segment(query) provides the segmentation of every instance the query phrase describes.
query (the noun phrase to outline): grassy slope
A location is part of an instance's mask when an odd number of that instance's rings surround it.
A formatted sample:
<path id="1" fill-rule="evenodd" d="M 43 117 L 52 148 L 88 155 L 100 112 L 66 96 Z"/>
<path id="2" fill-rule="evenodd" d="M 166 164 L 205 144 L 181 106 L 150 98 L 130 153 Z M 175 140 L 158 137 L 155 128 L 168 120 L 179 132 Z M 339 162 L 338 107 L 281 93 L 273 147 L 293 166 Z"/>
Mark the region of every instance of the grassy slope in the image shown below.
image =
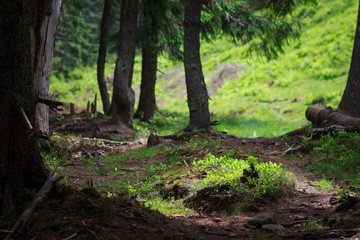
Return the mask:
<path id="1" fill-rule="evenodd" d="M 313 13 L 306 19 L 302 27 L 303 33 L 298 41 L 293 41 L 285 48 L 285 52 L 276 59 L 268 61 L 254 54 L 251 58 L 246 56 L 247 50 L 246 46 L 239 47 L 226 40 L 217 40 L 212 43 L 203 43 L 201 47 L 203 68 L 208 86 L 213 76 L 217 75 L 222 65 L 235 64 L 242 70 L 236 78 L 225 79 L 225 84 L 211 97 L 210 106 L 213 120 L 219 120 L 221 124 L 216 128 L 242 136 L 275 136 L 300 127 L 306 123 L 304 112 L 307 106 L 317 100 L 323 104 L 336 108 L 340 100 L 346 82 L 350 61 L 357 14 L 357 7 L 358 1 L 354 0 L 339 1 L 319 0 L 319 7 L 309 10 Z M 160 109 L 180 113 L 179 121 L 174 124 L 174 130 L 186 125 L 187 105 L 185 95 L 184 74 L 181 65 L 177 66 L 164 59 L 160 59 L 160 71 L 157 86 L 157 98 Z M 96 67 L 74 71 L 71 82 L 53 78 L 50 91 L 58 94 L 62 101 L 71 101 L 84 106 L 88 99 L 92 98 L 97 89 L 96 76 Z M 140 82 L 141 58 L 137 56 L 135 66 L 134 87 L 139 97 L 138 90 Z M 113 73 L 114 65 L 112 60 L 106 69 L 106 75 L 111 78 Z M 165 132 L 160 129 L 158 133 L 168 133 L 171 128 Z"/>

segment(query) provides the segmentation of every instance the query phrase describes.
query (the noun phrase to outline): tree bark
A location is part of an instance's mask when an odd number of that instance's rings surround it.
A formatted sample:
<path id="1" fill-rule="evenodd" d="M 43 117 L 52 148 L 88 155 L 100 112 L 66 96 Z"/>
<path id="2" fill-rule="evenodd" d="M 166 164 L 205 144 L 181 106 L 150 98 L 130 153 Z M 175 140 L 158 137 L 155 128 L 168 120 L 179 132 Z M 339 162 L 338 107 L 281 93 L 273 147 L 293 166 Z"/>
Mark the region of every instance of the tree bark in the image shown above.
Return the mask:
<path id="1" fill-rule="evenodd" d="M 50 0 L 43 4 L 46 9 L 41 9 L 42 13 L 37 22 L 33 22 L 31 33 L 32 33 L 32 52 L 33 56 L 34 88 L 39 97 L 43 98 L 47 98 L 49 89 L 51 71 L 55 38 L 55 35 L 60 16 L 61 5 L 61 1 L 57 0 Z M 49 106 L 42 104 L 37 104 L 36 109 L 35 128 L 48 135 L 49 131 Z"/>
<path id="2" fill-rule="evenodd" d="M 34 77 L 31 46 L 34 46 L 34 42 L 30 42 L 36 38 L 31 37 L 33 23 L 40 21 L 45 16 L 46 2 L 34 0 L 14 0 L 10 1 L 3 1 L 0 5 L 0 106 L 0 180 L 0 215 L 9 214 L 19 207 L 25 199 L 25 189 L 34 189 L 38 190 L 46 179 L 47 172 L 43 165 L 36 139 L 28 139 L 30 133 L 26 131 L 25 123 L 19 112 L 19 105 L 23 108 L 29 119 L 33 124 L 35 120 L 36 94 L 34 90 Z"/>
<path id="3" fill-rule="evenodd" d="M 155 90 L 157 67 L 157 63 L 158 51 L 157 47 L 158 41 L 158 31 L 155 20 L 156 14 L 156 10 L 154 6 L 157 3 L 151 0 L 146 2 L 144 13 L 143 26 L 144 24 L 145 40 L 142 49 L 142 66 L 141 85 L 139 102 L 137 111 L 133 117 L 138 118 L 143 121 L 148 122 L 153 116 L 155 112 L 156 108 L 156 99 Z"/>
<path id="4" fill-rule="evenodd" d="M 190 115 L 190 120 L 187 128 L 190 130 L 194 129 L 195 130 L 207 131 L 211 128 L 210 119 L 210 115 L 208 105 L 208 100 L 209 98 L 204 79 L 200 57 L 200 43 L 199 38 L 201 21 L 200 20 L 202 6 L 204 2 L 203 0 L 185 0 L 185 9 L 184 32 L 184 62 L 187 93 L 188 103 Z"/>
<path id="5" fill-rule="evenodd" d="M 113 93 L 111 111 L 113 117 L 116 123 L 125 127 L 130 127 L 133 119 L 135 98 L 135 93 L 131 87 L 135 52 L 135 39 L 138 8 L 138 0 L 123 0 L 121 7 L 120 36 L 118 55 L 114 74 Z"/>
<path id="6" fill-rule="evenodd" d="M 360 117 L 360 4 L 359 6 L 357 24 L 354 41 L 351 63 L 348 77 L 347 84 L 340 103 L 338 108 L 342 112 L 348 115 L 355 117 Z"/>
<path id="7" fill-rule="evenodd" d="M 104 113 L 108 113 L 110 109 L 110 104 L 107 86 L 104 77 L 104 68 L 107 50 L 107 40 L 110 18 L 111 14 L 112 0 L 105 0 L 104 2 L 104 6 L 102 18 L 101 27 L 99 46 L 99 51 L 97 65 L 97 76 L 100 93 L 103 105 L 103 109 Z"/>
<path id="8" fill-rule="evenodd" d="M 333 111 L 333 109 L 329 107 L 328 107 L 309 106 L 306 110 L 306 118 L 310 121 L 314 123 L 321 124 L 338 124 L 344 126 L 354 126 L 360 122 L 360 118 L 349 116 L 339 112 Z"/>

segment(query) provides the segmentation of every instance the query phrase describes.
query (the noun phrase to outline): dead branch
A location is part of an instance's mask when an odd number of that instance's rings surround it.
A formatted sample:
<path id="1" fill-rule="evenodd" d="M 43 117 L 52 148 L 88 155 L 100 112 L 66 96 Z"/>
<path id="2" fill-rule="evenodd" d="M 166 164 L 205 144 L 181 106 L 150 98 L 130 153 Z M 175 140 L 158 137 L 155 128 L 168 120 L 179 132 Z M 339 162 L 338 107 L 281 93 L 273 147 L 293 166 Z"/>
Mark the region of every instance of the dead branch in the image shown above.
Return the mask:
<path id="1" fill-rule="evenodd" d="M 32 215 L 37 205 L 44 200 L 48 193 L 52 188 L 56 182 L 63 178 L 56 173 L 55 173 L 45 181 L 45 182 L 28 207 L 22 214 L 18 219 L 12 229 L 10 235 L 9 233 L 5 240 L 8 240 L 24 227 L 27 223 Z"/>
<path id="2" fill-rule="evenodd" d="M 299 151 L 303 150 L 305 148 L 304 145 L 297 145 L 297 146 L 289 148 L 283 152 L 282 156 L 283 154 L 283 156 L 287 154 L 291 154 L 296 152 Z"/>
<path id="3" fill-rule="evenodd" d="M 69 240 L 77 236 L 78 234 L 79 233 L 75 233 L 73 234 L 63 240 Z"/>
<path id="4" fill-rule="evenodd" d="M 46 99 L 39 97 L 37 99 L 38 104 L 39 103 L 41 103 L 47 105 L 53 110 L 61 111 L 64 109 L 60 108 L 59 107 L 59 106 L 63 106 L 65 104 L 62 102 L 56 101 L 54 100 Z"/>
<path id="5" fill-rule="evenodd" d="M 28 130 L 33 131 L 34 129 L 34 128 L 31 123 L 25 112 L 21 106 L 19 106 L 19 112 L 23 119 L 28 129 Z"/>

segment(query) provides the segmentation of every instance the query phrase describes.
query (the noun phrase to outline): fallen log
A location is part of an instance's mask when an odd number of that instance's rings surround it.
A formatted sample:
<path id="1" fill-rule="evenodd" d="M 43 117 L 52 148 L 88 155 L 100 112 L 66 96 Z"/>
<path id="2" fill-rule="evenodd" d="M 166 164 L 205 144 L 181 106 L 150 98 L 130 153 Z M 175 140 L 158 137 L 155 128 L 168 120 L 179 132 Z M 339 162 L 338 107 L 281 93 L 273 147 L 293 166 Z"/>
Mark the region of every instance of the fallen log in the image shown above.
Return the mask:
<path id="1" fill-rule="evenodd" d="M 334 111 L 331 107 L 329 107 L 309 106 L 306 110 L 306 118 L 310 121 L 314 123 L 322 125 L 327 124 L 335 124 L 345 126 L 353 127 L 358 124 L 360 123 L 360 118 L 352 117 L 348 115 L 338 112 Z"/>

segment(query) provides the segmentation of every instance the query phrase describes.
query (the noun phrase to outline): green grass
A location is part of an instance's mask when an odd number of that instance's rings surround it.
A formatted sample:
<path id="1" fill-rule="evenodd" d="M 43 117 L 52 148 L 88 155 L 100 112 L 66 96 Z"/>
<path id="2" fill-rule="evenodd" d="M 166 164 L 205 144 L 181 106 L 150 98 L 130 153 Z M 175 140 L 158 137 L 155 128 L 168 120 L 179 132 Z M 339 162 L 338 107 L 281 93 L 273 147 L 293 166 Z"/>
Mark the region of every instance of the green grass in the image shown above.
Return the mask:
<path id="1" fill-rule="evenodd" d="M 230 184 L 230 190 L 235 193 L 246 193 L 253 196 L 259 197 L 268 194 L 279 192 L 282 188 L 283 185 L 290 185 L 289 179 L 292 175 L 292 173 L 284 169 L 281 164 L 278 164 L 270 162 L 259 162 L 256 157 L 251 156 L 246 160 L 233 158 L 225 155 L 226 156 L 217 157 L 209 153 L 206 158 L 198 160 L 196 159 L 191 163 L 197 171 L 206 171 L 206 176 L 202 182 L 198 183 L 198 188 L 203 188 L 215 184 Z M 256 171 L 260 174 L 261 178 L 255 178 L 249 177 L 244 184 L 244 182 L 239 181 L 242 176 L 245 169 L 250 170 L 250 166 L 251 162 L 254 166 Z"/>
<path id="2" fill-rule="evenodd" d="M 288 131 L 301 127 L 307 123 L 304 114 L 306 107 L 315 103 L 331 106 L 336 109 L 343 93 L 347 77 L 351 56 L 357 16 L 358 1 L 354 0 L 339 1 L 331 0 L 320 0 L 317 8 L 307 8 L 307 17 L 303 19 L 302 34 L 299 39 L 289 41 L 289 45 L 284 48 L 285 52 L 275 59 L 269 60 L 255 53 L 248 55 L 249 45 L 242 46 L 233 44 L 229 39 L 218 39 L 211 43 L 202 42 L 201 47 L 202 64 L 207 86 L 211 89 L 211 82 L 221 71 L 222 67 L 230 65 L 237 66 L 238 70 L 237 74 L 223 73 L 224 85 L 211 98 L 209 105 L 213 120 L 218 120 L 221 124 L 216 128 L 221 131 L 225 130 L 229 133 L 247 137 L 260 136 L 268 137 L 280 135 Z M 157 102 L 160 111 L 149 125 L 134 121 L 134 128 L 147 133 L 168 134 L 185 127 L 188 121 L 188 112 L 182 64 L 173 63 L 162 56 L 159 60 L 159 70 L 156 88 Z M 98 91 L 96 76 L 96 67 L 76 68 L 70 75 L 69 79 L 52 77 L 50 91 L 62 101 L 74 103 L 84 107 L 89 99 L 93 99 L 94 94 Z M 141 58 L 139 52 L 135 60 L 133 85 L 137 98 L 139 93 L 141 70 Z M 111 56 L 104 73 L 107 78 L 112 78 L 115 64 L 115 56 Z"/>
<path id="3" fill-rule="evenodd" d="M 316 188 L 322 192 L 329 192 L 334 189 L 333 182 L 334 181 L 330 181 L 326 179 L 319 179 L 321 180 L 316 180 L 314 183 Z"/>
<path id="4" fill-rule="evenodd" d="M 177 214 L 185 215 L 186 216 L 193 215 L 195 211 L 191 211 L 190 209 L 184 207 L 180 202 L 169 199 L 164 199 L 158 196 L 154 197 L 151 197 L 146 199 L 145 206 L 151 209 L 156 210 L 166 215 Z"/>
<path id="5" fill-rule="evenodd" d="M 356 133 L 351 133 L 339 132 L 333 135 L 325 135 L 316 142 L 313 143 L 313 157 L 309 164 L 308 169 L 322 176 L 331 176 L 335 180 L 341 181 L 345 183 L 350 183 L 360 187 L 359 165 L 360 167 L 360 135 Z"/>

